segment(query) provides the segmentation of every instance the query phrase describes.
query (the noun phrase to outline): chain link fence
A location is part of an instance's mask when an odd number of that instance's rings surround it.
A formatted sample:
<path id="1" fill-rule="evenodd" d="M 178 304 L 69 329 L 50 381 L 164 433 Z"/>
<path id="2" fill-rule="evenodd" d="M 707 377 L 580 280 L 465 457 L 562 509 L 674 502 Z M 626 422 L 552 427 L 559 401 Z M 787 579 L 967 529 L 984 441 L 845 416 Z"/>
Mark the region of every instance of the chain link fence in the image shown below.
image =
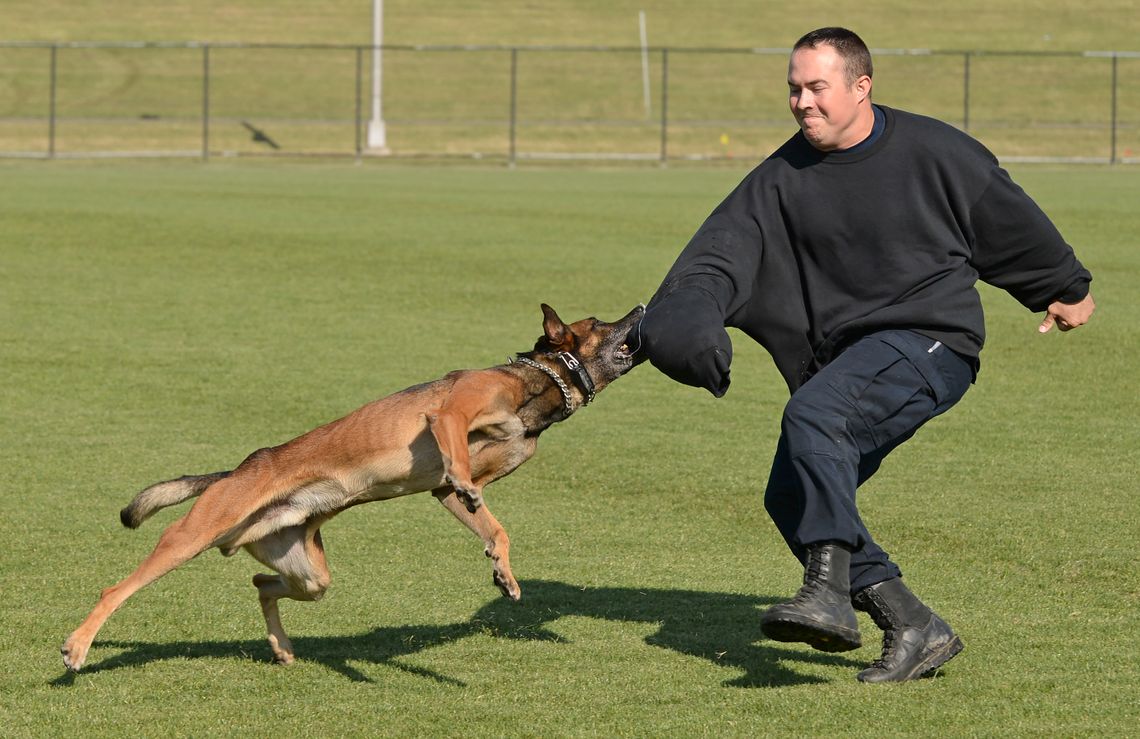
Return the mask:
<path id="1" fill-rule="evenodd" d="M 383 111 L 391 157 L 476 158 L 504 160 L 615 159 L 652 161 L 762 159 L 793 132 L 785 84 L 788 49 L 729 49 L 577 47 L 383 46 Z M 261 155 L 368 156 L 372 46 L 115 43 L 57 44 L 0 43 L 0 157 L 186 156 L 204 158 Z M 963 51 L 875 50 L 875 101 L 939 118 L 970 132 L 1005 161 L 1140 162 L 1140 52 L 1051 53 Z"/>

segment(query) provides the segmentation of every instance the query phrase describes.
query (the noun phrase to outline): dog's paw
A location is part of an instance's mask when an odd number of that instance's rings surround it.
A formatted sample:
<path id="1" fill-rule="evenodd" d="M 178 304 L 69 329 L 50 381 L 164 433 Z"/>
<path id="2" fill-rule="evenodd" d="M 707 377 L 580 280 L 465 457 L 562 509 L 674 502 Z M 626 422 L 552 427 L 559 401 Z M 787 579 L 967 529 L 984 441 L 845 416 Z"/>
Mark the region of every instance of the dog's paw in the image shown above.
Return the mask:
<path id="1" fill-rule="evenodd" d="M 451 485 L 460 501 L 465 505 L 469 512 L 474 513 L 479 507 L 483 505 L 483 497 L 480 490 L 473 484 L 463 484 L 449 477 L 448 481 Z"/>
<path id="2" fill-rule="evenodd" d="M 81 646 L 75 642 L 74 638 L 69 638 L 60 649 L 65 666 L 70 672 L 78 672 L 82 667 L 85 661 L 88 649 L 86 646 Z"/>
<path id="3" fill-rule="evenodd" d="M 268 637 L 268 641 L 273 654 L 273 662 L 278 665 L 291 665 L 295 659 L 293 645 L 286 635 L 282 632 L 280 633 L 270 633 Z"/>
<path id="4" fill-rule="evenodd" d="M 519 601 L 521 597 L 521 590 L 517 582 L 514 578 L 501 572 L 497 568 L 493 573 L 493 583 L 496 585 L 503 595 L 513 601 Z"/>
<path id="5" fill-rule="evenodd" d="M 521 597 L 521 590 L 517 582 L 511 573 L 509 567 L 503 565 L 501 559 L 495 552 L 495 544 L 489 544 L 484 551 L 484 555 L 493 560 L 493 583 L 504 595 L 513 601 L 518 601 Z"/>

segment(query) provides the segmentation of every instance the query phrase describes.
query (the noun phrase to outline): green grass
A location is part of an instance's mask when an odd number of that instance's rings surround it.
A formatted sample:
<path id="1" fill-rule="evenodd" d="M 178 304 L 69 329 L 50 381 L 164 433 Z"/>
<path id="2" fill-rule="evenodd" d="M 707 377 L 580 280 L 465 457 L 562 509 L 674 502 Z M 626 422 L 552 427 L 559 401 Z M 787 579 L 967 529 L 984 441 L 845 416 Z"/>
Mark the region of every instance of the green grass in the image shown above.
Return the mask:
<path id="1" fill-rule="evenodd" d="M 967 0 L 948 6 L 920 6 L 901 0 L 832 1 L 810 0 L 793 4 L 757 4 L 739 0 L 693 3 L 676 0 L 539 0 L 522 4 L 491 0 L 439 0 L 427 6 L 416 0 L 384 0 L 386 44 L 495 44 L 512 45 L 567 44 L 637 46 L 639 10 L 646 10 L 650 44 L 665 46 L 750 47 L 789 47 L 800 34 L 823 25 L 844 25 L 857 29 L 876 48 L 1010 49 L 1037 50 L 1135 49 L 1140 23 L 1133 0 L 1090 0 L 1077 7 L 1059 0 L 1023 0 L 1001 3 Z M 8 39 L 51 41 L 86 40 L 127 40 L 331 43 L 365 44 L 371 41 L 371 2 L 356 0 L 326 0 L 318 5 L 302 0 L 202 0 L 192 5 L 171 6 L 134 0 L 113 0 L 114 13 L 107 12 L 108 3 L 91 0 L 43 0 L 6 17 L 2 34 Z"/>
<path id="2" fill-rule="evenodd" d="M 737 49 L 788 48 L 805 30 L 839 23 L 856 28 L 873 48 L 1078 53 L 1087 50 L 1137 50 L 1140 20 L 1134 0 L 1094 0 L 1080 4 L 1051 0 L 997 3 L 978 0 L 926 7 L 890 0 L 764 4 L 735 0 L 714 3 L 547 0 L 526 3 L 390 0 L 384 4 L 386 45 L 612 46 L 630 50 L 612 53 L 524 52 L 518 57 L 516 149 L 524 153 L 633 153 L 652 157 L 660 152 L 662 57 L 656 50 L 650 57 L 651 110 L 644 108 L 637 17 L 645 9 L 652 47 Z M 55 153 L 156 151 L 191 153 L 202 149 L 202 54 L 201 49 L 60 49 L 57 61 Z M 210 0 L 178 7 L 163 3 L 46 1 L 5 16 L 1 41 L 129 41 L 362 45 L 371 43 L 371 4 L 364 0 L 332 0 L 320 3 Z M 353 154 L 356 147 L 356 56 L 350 49 L 213 49 L 210 58 L 210 145 L 214 152 L 269 153 L 240 123 L 249 120 L 270 134 L 284 152 Z M 1108 158 L 1111 154 L 1112 71 L 1110 59 L 1073 56 L 982 56 L 971 58 L 969 130 L 1000 155 Z M 392 151 L 400 156 L 447 155 L 506 157 L 510 149 L 510 55 L 504 51 L 390 51 L 384 59 L 384 110 Z M 674 157 L 755 159 L 769 152 L 793 131 L 787 110 L 784 55 L 674 53 L 669 57 L 669 154 Z M 49 151 L 50 57 L 47 48 L 0 48 L 0 152 L 42 155 Z M 964 125 L 964 58 L 959 55 L 882 55 L 876 59 L 876 100 Z M 1140 150 L 1140 58 L 1122 58 L 1118 68 L 1116 156 L 1135 160 Z M 370 61 L 363 59 L 367 95 Z"/>
<path id="3" fill-rule="evenodd" d="M 0 165 L 0 447 L 4 598 L 0 607 L 0 720 L 8 736 L 105 735 L 740 735 L 1127 735 L 1135 731 L 1140 677 L 1136 519 L 1140 509 L 1137 382 L 1140 174 L 1119 168 L 1024 168 L 1014 174 L 1052 215 L 1093 272 L 1099 311 L 1091 325 L 1071 334 L 1036 335 L 1036 319 L 1002 293 L 985 290 L 990 337 L 980 381 L 959 406 L 894 454 L 860 499 L 869 524 L 902 565 L 913 588 L 953 623 L 968 647 L 937 679 L 884 688 L 857 685 L 853 674 L 878 654 L 873 624 L 862 622 L 869 645 L 848 655 L 826 655 L 761 639 L 757 616 L 765 606 L 794 592 L 800 572 L 762 510 L 760 497 L 786 392 L 762 351 L 737 334 L 733 389 L 723 401 L 673 383 L 644 366 L 606 391 L 595 405 L 544 435 L 535 459 L 487 491 L 489 505 L 510 532 L 523 601 L 499 599 L 478 542 L 426 495 L 351 510 L 324 527 L 334 586 L 320 604 L 284 603 L 283 618 L 300 657 L 289 669 L 272 666 L 250 577 L 261 568 L 242 553 L 229 561 L 209 552 L 134 596 L 101 630 L 83 674 L 66 676 L 56 650 L 105 588 L 130 572 L 178 511 L 165 511 L 136 533 L 120 528 L 116 513 L 142 485 L 177 475 L 231 467 L 255 448 L 280 442 L 372 399 L 459 367 L 489 366 L 533 344 L 544 300 L 568 317 L 615 318 L 649 296 L 687 238 L 743 172 L 732 170 L 523 170 L 262 163 L 96 165 L 58 162 Z"/>

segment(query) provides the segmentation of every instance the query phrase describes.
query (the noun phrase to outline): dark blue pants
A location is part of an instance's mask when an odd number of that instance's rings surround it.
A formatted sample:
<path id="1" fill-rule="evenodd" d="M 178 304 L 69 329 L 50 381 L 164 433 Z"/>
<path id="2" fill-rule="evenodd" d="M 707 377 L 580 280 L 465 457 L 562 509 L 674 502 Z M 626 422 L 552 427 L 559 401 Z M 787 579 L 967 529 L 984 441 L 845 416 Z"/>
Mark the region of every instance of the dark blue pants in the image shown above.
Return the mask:
<path id="1" fill-rule="evenodd" d="M 949 409 L 963 396 L 974 378 L 972 364 L 938 342 L 911 331 L 893 330 L 870 334 L 850 346 L 793 394 L 785 409 L 778 445 L 765 494 L 765 507 L 793 553 L 804 563 L 809 545 L 835 541 L 851 549 L 851 593 L 901 575 L 900 570 L 872 539 L 856 508 L 856 489 L 876 472 L 886 455 L 913 435 L 925 422 Z"/>

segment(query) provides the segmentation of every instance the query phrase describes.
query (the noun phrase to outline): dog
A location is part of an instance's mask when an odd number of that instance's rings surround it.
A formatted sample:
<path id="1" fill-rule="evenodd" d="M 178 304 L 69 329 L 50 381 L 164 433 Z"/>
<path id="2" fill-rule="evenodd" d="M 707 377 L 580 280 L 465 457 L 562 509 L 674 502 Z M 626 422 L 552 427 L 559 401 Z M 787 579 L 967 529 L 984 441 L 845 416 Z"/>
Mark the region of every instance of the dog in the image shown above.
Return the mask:
<path id="1" fill-rule="evenodd" d="M 162 481 L 143 490 L 120 513 L 121 522 L 133 529 L 159 510 L 197 497 L 189 512 L 165 529 L 152 553 L 127 578 L 103 591 L 97 605 L 60 648 L 67 669 L 80 671 L 95 636 L 108 617 L 133 593 L 208 549 L 217 547 L 227 557 L 243 549 L 277 574 L 257 574 L 254 579 L 275 663 L 294 662 L 294 649 L 281 624 L 277 602 L 281 598 L 315 602 L 331 584 L 319 527 L 337 514 L 356 505 L 430 490 L 446 509 L 484 541 L 484 553 L 493 563 L 493 582 L 508 599 L 518 600 L 522 593 L 509 565 L 509 537 L 484 503 L 482 492 L 486 485 L 512 472 L 533 455 L 541 432 L 568 417 L 635 364 L 629 341 L 645 312 L 641 305 L 613 324 L 589 318 L 566 325 L 552 308 L 542 303 L 544 333 L 529 353 L 520 353 L 506 364 L 479 370 L 460 370 L 390 395 L 279 446 L 256 450 L 234 470 Z"/>

